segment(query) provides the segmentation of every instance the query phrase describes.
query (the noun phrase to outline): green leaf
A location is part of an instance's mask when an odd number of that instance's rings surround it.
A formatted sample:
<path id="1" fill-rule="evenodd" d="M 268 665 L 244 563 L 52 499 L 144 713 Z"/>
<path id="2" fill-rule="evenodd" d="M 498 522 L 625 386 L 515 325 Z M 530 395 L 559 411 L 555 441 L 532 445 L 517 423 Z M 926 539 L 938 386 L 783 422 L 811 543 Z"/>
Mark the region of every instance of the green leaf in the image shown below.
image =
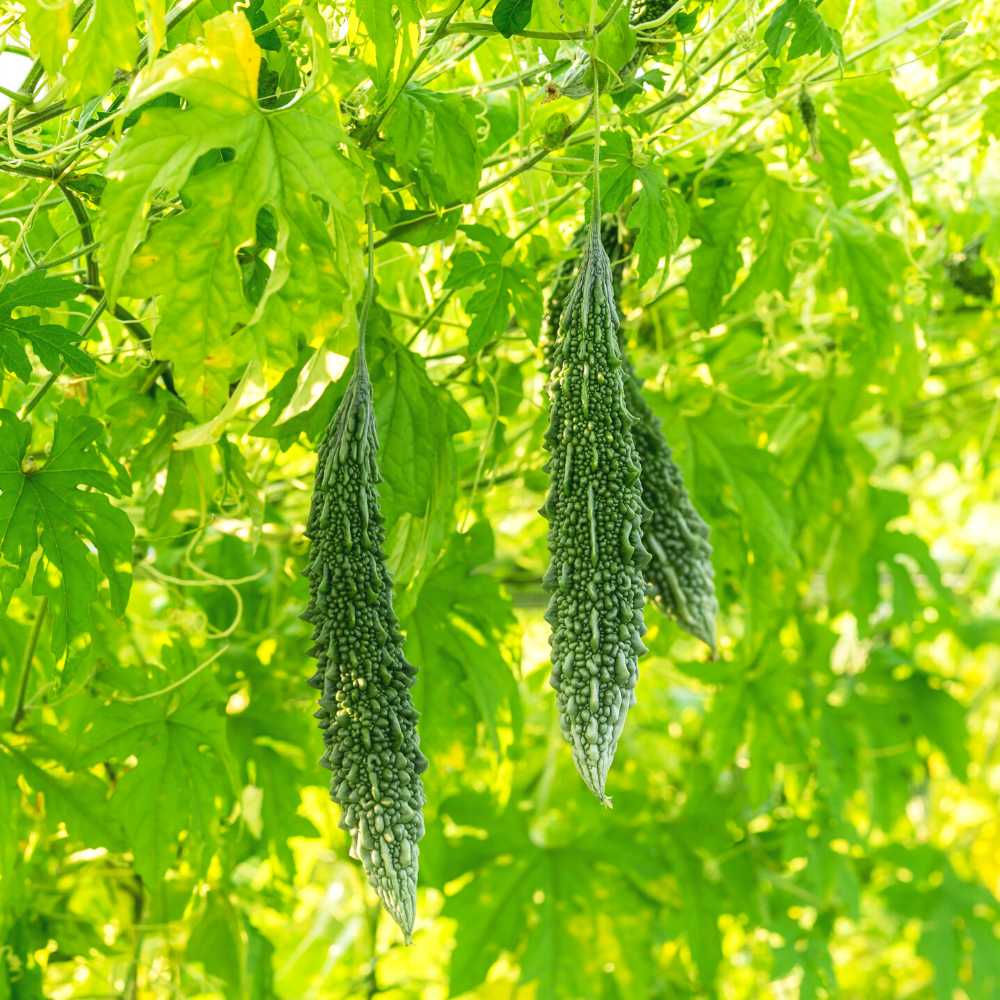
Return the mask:
<path id="1" fill-rule="evenodd" d="M 853 149 L 853 143 L 849 136 L 838 128 L 832 117 L 819 110 L 817 120 L 817 145 L 820 158 L 812 164 L 816 174 L 825 180 L 837 205 L 842 206 L 848 201 L 853 174 L 850 157 Z"/>
<path id="2" fill-rule="evenodd" d="M 470 97 L 454 94 L 440 94 L 424 88 L 410 86 L 401 93 L 385 123 L 386 137 L 391 144 L 394 161 L 405 178 L 413 181 L 426 200 L 444 208 L 472 201 L 477 194 L 482 167 L 481 145 L 479 139 L 480 103 Z"/>
<path id="3" fill-rule="evenodd" d="M 703 985 L 710 988 L 714 982 L 717 969 L 722 959 L 722 942 L 718 924 L 721 907 L 718 891 L 705 877 L 702 864 L 696 854 L 673 837 L 666 841 L 666 847 L 671 866 L 685 889 L 685 896 L 682 921 L 689 947 Z"/>
<path id="4" fill-rule="evenodd" d="M 880 153 L 896 174 L 903 189 L 908 196 L 912 196 L 912 187 L 908 171 L 902 159 L 895 137 L 897 115 L 909 110 L 910 106 L 899 94 L 889 80 L 880 76 L 838 82 L 835 93 L 841 124 L 856 146 L 867 139 Z"/>
<path id="5" fill-rule="evenodd" d="M 514 244 L 485 227 L 479 226 L 471 233 L 472 227 L 465 227 L 468 233 L 487 247 L 486 251 L 461 251 L 453 257 L 445 287 L 466 290 L 464 305 L 472 320 L 468 328 L 468 354 L 473 355 L 506 332 L 512 317 L 516 317 L 520 328 L 536 343 L 540 325 L 542 296 L 534 274 L 528 267 L 507 252 Z"/>
<path id="6" fill-rule="evenodd" d="M 793 242 L 808 234 L 804 201 L 787 185 L 770 176 L 766 182 L 766 199 L 770 210 L 768 231 L 763 248 L 756 257 L 746 277 L 726 303 L 726 310 L 736 313 L 752 307 L 759 293 L 778 290 L 786 299 L 790 297 L 792 277 L 790 258 Z"/>
<path id="7" fill-rule="evenodd" d="M 165 670 L 150 674 L 138 700 L 132 693 L 137 682 L 131 673 L 109 674 L 130 696 L 129 702 L 114 699 L 92 702 L 92 710 L 81 716 L 76 747 L 82 766 L 110 760 L 127 761 L 134 756 L 137 762 L 119 774 L 109 808 L 123 826 L 137 869 L 152 888 L 162 883 L 163 874 L 176 863 L 179 835 L 186 833 L 183 850 L 188 863 L 201 873 L 210 858 L 213 828 L 228 810 L 232 795 L 232 765 L 225 736 L 224 698 L 211 676 L 203 671 L 188 681 L 183 681 L 197 666 L 189 650 L 168 648 L 163 653 Z M 178 681 L 177 689 L 159 692 Z"/>
<path id="8" fill-rule="evenodd" d="M 385 92 L 391 82 L 396 55 L 396 27 L 394 17 L 394 4 L 380 0 L 358 0 L 356 7 L 357 16 L 366 29 L 376 57 L 376 82 L 380 92 Z"/>
<path id="9" fill-rule="evenodd" d="M 475 726 L 482 724 L 492 743 L 498 748 L 502 707 L 516 730 L 520 716 L 519 694 L 502 644 L 515 622 L 509 605 L 496 582 L 482 570 L 493 557 L 493 537 L 485 522 L 477 522 L 467 534 L 454 534 L 421 588 L 416 606 L 403 622 L 407 637 L 406 654 L 420 668 L 413 691 L 415 702 L 421 714 L 422 740 L 425 746 L 447 748 L 456 738 L 475 744 Z"/>
<path id="10" fill-rule="evenodd" d="M 660 261 L 669 258 L 676 251 L 687 232 L 688 226 L 688 210 L 685 200 L 672 189 L 666 176 L 656 168 L 648 167 L 638 170 L 637 176 L 641 186 L 639 194 L 628 218 L 628 225 L 640 230 L 634 247 L 638 257 L 638 280 L 643 285 L 657 271 Z"/>
<path id="11" fill-rule="evenodd" d="M 139 45 L 135 5 L 131 0 L 96 0 L 78 26 L 73 30 L 73 4 L 69 2 L 50 3 L 45 0 L 27 0 L 26 20 L 34 49 L 51 77 L 61 73 L 64 83 L 60 96 L 72 106 L 107 93 L 111 88 L 116 71 L 132 69 Z M 76 45 L 66 54 L 71 30 Z"/>
<path id="12" fill-rule="evenodd" d="M 287 871 L 294 871 L 295 863 L 289 839 L 298 836 L 315 836 L 315 830 L 307 820 L 297 813 L 302 783 L 321 783 L 327 774 L 314 763 L 314 746 L 306 756 L 300 748 L 303 735 L 301 713 L 296 705 L 286 711 L 275 710 L 274 706 L 282 696 L 283 686 L 270 679 L 262 679 L 253 683 L 249 709 L 228 719 L 227 738 L 233 754 L 244 773 L 244 782 L 260 795 L 257 828 L 243 815 L 248 828 L 256 838 L 264 843 Z M 308 764 L 304 775 L 302 765 L 304 760 Z"/>
<path id="13" fill-rule="evenodd" d="M 55 75 L 61 67 L 72 30 L 73 16 L 73 0 L 65 0 L 61 3 L 49 2 L 49 0 L 25 0 L 25 22 L 31 41 L 31 48 L 38 56 L 48 74 Z"/>
<path id="14" fill-rule="evenodd" d="M 441 214 L 430 213 L 425 209 L 392 209 L 377 213 L 375 217 L 377 227 L 386 232 L 385 240 L 403 243 L 413 246 L 424 246 L 452 240 L 461 218 L 461 209 L 457 207 Z"/>
<path id="15" fill-rule="evenodd" d="M 715 183 L 713 191 L 714 200 L 711 205 L 698 211 L 695 216 L 692 235 L 702 241 L 692 256 L 691 271 L 686 282 L 692 314 L 701 326 L 706 329 L 715 324 L 721 312 L 722 304 L 732 285 L 740 266 L 739 244 L 745 233 L 745 221 L 752 216 L 758 195 L 765 179 L 765 174 L 761 160 L 747 154 L 728 157 L 710 177 Z"/>
<path id="16" fill-rule="evenodd" d="M 110 88 L 118 70 L 132 70 L 139 43 L 139 34 L 133 0 L 95 0 L 91 16 L 84 24 L 78 46 L 71 51 L 64 65 L 63 74 L 66 80 L 66 100 L 76 103 L 103 96 Z"/>
<path id="17" fill-rule="evenodd" d="M 982 128 L 984 133 L 991 134 L 996 137 L 1000 137 L 1000 87 L 990 92 L 983 101 L 983 107 Z"/>
<path id="18" fill-rule="evenodd" d="M 912 703 L 916 725 L 927 738 L 943 751 L 953 775 L 965 781 L 970 760 L 967 743 L 966 711 L 961 704 L 939 685 L 932 687 L 929 675 L 918 671 L 906 683 Z"/>
<path id="19" fill-rule="evenodd" d="M 125 513 L 111 505 L 108 498 L 125 496 L 131 487 L 126 474 L 107 454 L 102 445 L 103 429 L 98 421 L 86 416 L 63 416 L 57 422 L 49 454 L 41 465 L 26 457 L 32 428 L 7 410 L 0 410 L 0 554 L 7 564 L 0 568 L 2 602 L 5 607 L 14 589 L 25 579 L 36 551 L 40 549 L 33 576 L 33 594 L 49 597 L 52 614 L 51 649 L 59 656 L 73 639 L 90 634 L 93 621 L 91 604 L 98 589 L 99 573 L 107 581 L 110 604 L 117 615 L 124 612 L 131 583 L 133 527 Z"/>
<path id="20" fill-rule="evenodd" d="M 534 887 L 531 880 L 531 866 L 521 858 L 515 857 L 505 864 L 493 865 L 445 902 L 444 915 L 457 921 L 456 946 L 452 953 L 449 970 L 449 983 L 451 994 L 457 996 L 469 992 L 485 980 L 490 968 L 503 951 L 512 951 L 516 948 L 524 921 L 524 912 L 530 905 Z"/>
<path id="21" fill-rule="evenodd" d="M 960 983 L 959 973 L 962 956 L 961 943 L 957 934 L 953 914 L 949 908 L 941 907 L 923 927 L 917 949 L 920 955 L 927 959 L 933 972 L 934 991 L 938 1000 L 951 1000 Z"/>
<path id="22" fill-rule="evenodd" d="M 378 338 L 370 354 L 369 365 L 375 393 L 375 408 L 380 441 L 380 467 L 383 479 L 381 494 L 388 523 L 404 512 L 424 517 L 437 499 L 437 471 L 451 446 L 450 437 L 464 425 L 464 416 L 445 389 L 434 384 L 428 377 L 423 361 L 416 355 L 392 340 Z"/>
<path id="23" fill-rule="evenodd" d="M 232 994 L 244 995 L 240 915 L 223 893 L 214 890 L 207 895 L 201 915 L 192 928 L 186 950 L 186 959 L 201 963 L 207 973 L 225 985 Z"/>
<path id="24" fill-rule="evenodd" d="M 354 222 L 360 215 L 366 175 L 353 158 L 353 144 L 341 125 L 336 92 L 330 84 L 330 63 L 321 21 L 307 17 L 314 69 L 310 84 L 297 100 L 276 111 L 261 110 L 255 98 L 261 54 L 245 17 L 226 13 L 205 24 L 205 42 L 181 46 L 141 72 L 130 91 L 127 106 L 134 109 L 168 92 L 184 98 L 186 108 L 154 107 L 146 110 L 111 157 L 100 225 L 101 255 L 109 300 L 114 301 L 123 290 L 157 297 L 161 313 L 154 335 L 155 354 L 172 362 L 178 387 L 195 416 L 206 420 L 225 403 L 229 382 L 247 360 L 255 356 L 266 366 L 287 366 L 295 357 L 293 330 L 317 346 L 344 324 L 354 322 L 354 297 L 360 285 L 360 254 Z M 275 259 L 260 301 L 254 305 L 245 297 L 237 250 L 256 239 L 258 214 L 266 207 L 277 219 Z M 156 223 L 143 244 L 148 204 L 155 193 L 182 191 L 186 208 Z M 206 152 L 229 149 L 232 154 L 192 176 L 194 165 Z"/>
<path id="25" fill-rule="evenodd" d="M 533 0 L 499 0 L 492 15 L 492 22 L 503 36 L 508 38 L 524 30 L 531 19 Z"/>
<path id="26" fill-rule="evenodd" d="M 791 39 L 787 59 L 792 60 L 817 52 L 821 57 L 834 52 L 843 64 L 843 50 L 841 37 L 838 31 L 829 27 L 817 9 L 816 0 L 785 0 L 772 15 L 764 36 L 769 52 L 776 59 Z"/>
<path id="27" fill-rule="evenodd" d="M 762 67 L 762 74 L 764 81 L 765 92 L 766 96 L 773 99 L 777 96 L 781 79 L 781 67 L 775 66 Z"/>
<path id="28" fill-rule="evenodd" d="M 0 373 L 5 367 L 26 383 L 31 378 L 31 365 L 24 348 L 24 341 L 29 342 L 37 357 L 49 372 L 59 372 L 64 365 L 77 374 L 93 374 L 97 368 L 92 358 L 79 348 L 80 338 L 75 332 L 53 324 L 44 324 L 36 317 L 22 317 L 16 321 L 0 317 Z"/>
<path id="29" fill-rule="evenodd" d="M 894 289 L 899 286 L 907 263 L 898 241 L 870 226 L 852 213 L 845 210 L 830 216 L 832 242 L 830 256 L 831 273 L 846 289 L 849 301 L 858 311 L 861 321 L 866 325 L 869 338 L 882 341 L 881 353 L 898 338 L 899 330 L 893 316 Z"/>
<path id="30" fill-rule="evenodd" d="M 46 826 L 54 834 L 58 833 L 60 824 L 64 824 L 74 841 L 94 847 L 121 849 L 124 845 L 123 829 L 117 819 L 109 814 L 106 807 L 107 787 L 101 780 L 86 772 L 69 775 L 61 775 L 55 771 L 36 762 L 29 753 L 6 747 L 0 749 L 0 770 L 8 768 L 13 772 L 11 786 L 16 788 L 19 779 L 36 795 L 42 796 Z M 38 752 L 39 748 L 31 744 L 31 751 Z"/>
<path id="31" fill-rule="evenodd" d="M 8 281 L 0 290 L 0 315 L 9 316 L 13 309 L 26 306 L 53 307 L 77 297 L 82 291 L 80 284 L 72 279 L 56 276 L 51 276 L 40 270 L 35 270 Z"/>
<path id="32" fill-rule="evenodd" d="M 629 61 L 637 50 L 636 35 L 630 24 L 629 5 L 622 3 L 616 7 L 614 15 L 603 31 L 597 37 L 597 52 L 602 68 L 607 67 L 612 71 L 609 78 L 614 79 L 616 74 L 628 65 Z M 614 1 L 606 2 L 601 1 L 597 8 L 605 15 L 609 12 Z M 589 23 L 589 8 L 587 15 L 577 23 L 584 25 Z"/>
<path id="33" fill-rule="evenodd" d="M 11 311 L 21 307 L 52 307 L 77 296 L 81 289 L 76 282 L 65 278 L 51 277 L 40 271 L 34 271 L 10 281 L 0 289 L 0 373 L 6 368 L 26 383 L 31 378 L 31 365 L 23 343 L 30 343 L 37 357 L 50 372 L 58 372 L 64 363 L 70 370 L 79 374 L 93 374 L 96 369 L 94 361 L 77 346 L 81 341 L 78 333 L 57 325 L 43 322 L 36 316 L 11 317 Z"/>

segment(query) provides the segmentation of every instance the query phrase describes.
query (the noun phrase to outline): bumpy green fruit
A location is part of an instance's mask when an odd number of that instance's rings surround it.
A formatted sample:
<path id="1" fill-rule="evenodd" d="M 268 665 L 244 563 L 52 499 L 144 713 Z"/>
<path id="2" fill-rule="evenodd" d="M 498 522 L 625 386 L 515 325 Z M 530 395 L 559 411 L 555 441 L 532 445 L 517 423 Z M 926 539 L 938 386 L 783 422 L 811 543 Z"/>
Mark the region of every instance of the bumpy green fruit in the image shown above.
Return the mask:
<path id="1" fill-rule="evenodd" d="M 629 365 L 629 376 L 626 382 L 626 401 L 636 420 L 633 432 L 642 468 L 641 480 L 644 500 L 652 513 L 644 529 L 644 539 L 652 557 L 644 569 L 650 593 L 658 606 L 688 632 L 703 641 L 715 652 L 717 603 L 708 527 L 693 506 L 658 419 L 644 399 L 640 383 Z"/>
<path id="2" fill-rule="evenodd" d="M 632 436 L 632 419 L 627 409 L 610 263 L 596 228 L 586 243 L 578 276 L 567 298 L 558 331 L 550 350 L 550 412 L 546 441 L 550 490 L 543 512 L 549 520 L 550 565 L 544 581 L 552 596 L 545 616 L 551 625 L 552 684 L 556 691 L 562 732 L 572 748 L 575 765 L 587 785 L 607 805 L 606 779 L 629 708 L 634 702 L 638 657 L 643 651 L 645 586 L 641 569 L 649 557 L 642 543 L 642 523 L 647 514 L 641 498 L 639 462 Z"/>
<path id="3" fill-rule="evenodd" d="M 649 594 L 663 611 L 675 619 L 680 626 L 715 650 L 717 604 L 708 528 L 691 501 L 658 419 L 643 395 L 642 386 L 633 369 L 621 337 L 619 344 L 625 367 L 625 402 L 635 422 L 632 431 L 642 470 L 640 478 L 643 500 L 651 514 L 643 526 L 643 538 L 651 557 L 644 570 Z M 572 280 L 572 260 L 562 264 L 557 272 L 547 311 L 545 352 L 549 368 L 552 364 L 552 345 Z M 619 298 L 626 250 L 621 241 L 618 225 L 613 221 L 602 226 L 602 240 L 612 264 L 614 295 Z M 580 245 L 587 237 L 587 229 L 582 227 L 574 239 L 574 245 Z"/>
<path id="4" fill-rule="evenodd" d="M 800 116 L 809 136 L 813 159 L 818 160 L 822 158 L 819 149 L 819 136 L 817 111 L 814 101 L 804 86 L 800 88 L 797 103 Z"/>
<path id="5" fill-rule="evenodd" d="M 668 12 L 671 8 L 676 6 L 675 0 L 632 0 L 630 7 L 630 23 L 634 25 L 653 22 Z"/>
<path id="6" fill-rule="evenodd" d="M 811 96 L 804 86 L 800 88 L 797 100 L 797 104 L 801 119 L 808 132 L 812 135 L 816 129 L 817 123 L 817 115 L 816 108 Z"/>
<path id="7" fill-rule="evenodd" d="M 419 841 L 424 831 L 422 812 L 424 797 L 420 775 L 427 767 L 418 745 L 417 716 L 409 692 L 417 670 L 407 662 L 392 602 L 392 583 L 384 561 L 384 528 L 378 500 L 377 436 L 368 369 L 361 358 L 320 446 L 307 534 L 311 541 L 308 569 L 311 597 L 304 619 L 312 623 L 318 669 L 309 683 L 321 692 L 317 716 L 326 747 L 321 763 L 331 771 L 330 797 L 342 808 L 341 825 L 352 837 L 351 855 L 359 859 L 374 889 L 409 941 L 415 917 Z"/>

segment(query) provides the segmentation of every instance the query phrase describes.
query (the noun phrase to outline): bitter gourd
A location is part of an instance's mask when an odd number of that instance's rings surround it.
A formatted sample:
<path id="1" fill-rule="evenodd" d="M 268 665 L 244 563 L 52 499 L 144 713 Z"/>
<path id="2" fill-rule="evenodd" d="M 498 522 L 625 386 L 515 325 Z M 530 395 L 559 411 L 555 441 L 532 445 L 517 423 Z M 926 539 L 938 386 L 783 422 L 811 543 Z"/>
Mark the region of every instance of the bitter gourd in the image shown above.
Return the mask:
<path id="1" fill-rule="evenodd" d="M 982 257 L 982 250 L 985 243 L 985 236 L 979 235 L 966 244 L 961 252 L 946 260 L 945 265 L 948 276 L 953 285 L 963 293 L 970 296 L 988 301 L 992 301 L 994 295 L 995 281 L 992 273 Z"/>
<path id="2" fill-rule="evenodd" d="M 642 386 L 627 355 L 624 337 L 620 336 L 619 347 L 623 361 L 626 404 L 635 421 L 632 432 L 640 460 L 642 497 L 651 514 L 643 527 L 643 538 L 651 557 L 644 570 L 649 594 L 661 610 L 715 651 L 717 604 L 708 527 L 693 506 L 658 419 L 643 395 Z M 546 335 L 543 343 L 548 368 L 552 368 L 552 347 L 573 277 L 573 261 L 564 261 L 557 270 L 546 315 Z M 612 264 L 613 290 L 618 301 L 627 251 L 617 221 L 611 220 L 602 225 L 602 240 Z M 587 239 L 588 228 L 582 227 L 573 239 L 576 247 Z"/>
<path id="3" fill-rule="evenodd" d="M 330 796 L 342 809 L 341 827 L 351 833 L 351 855 L 359 859 L 376 892 L 409 941 L 415 917 L 419 841 L 424 831 L 422 812 L 424 797 L 420 775 L 426 768 L 416 731 L 417 715 L 409 693 L 416 671 L 404 656 L 400 631 L 392 602 L 392 583 L 384 561 L 384 529 L 378 498 L 377 436 L 370 377 L 361 351 L 356 368 L 320 446 L 307 532 L 311 542 L 308 570 L 311 598 L 303 618 L 312 623 L 318 669 L 309 683 L 321 692 L 317 714 L 326 749 L 320 762 L 331 771 Z"/>
<path id="4" fill-rule="evenodd" d="M 718 608 L 715 592 L 709 529 L 693 505 L 658 420 L 643 396 L 641 384 L 629 365 L 629 376 L 626 380 L 626 401 L 636 420 L 633 434 L 640 456 L 643 497 L 651 512 L 643 534 L 652 557 L 644 570 L 650 594 L 658 606 L 688 632 L 708 645 L 714 654 L 716 647 L 716 616 Z"/>
<path id="5" fill-rule="evenodd" d="M 655 21 L 673 8 L 677 6 L 675 0 L 631 0 L 629 15 L 630 24 L 636 25 Z"/>
<path id="6" fill-rule="evenodd" d="M 802 122 L 806 129 L 809 136 L 811 152 L 814 159 L 821 159 L 818 138 L 818 119 L 816 106 L 806 87 L 802 86 L 799 91 L 797 101 L 797 106 Z"/>
<path id="7" fill-rule="evenodd" d="M 629 708 L 634 703 L 638 656 L 643 652 L 645 582 L 641 571 L 649 556 L 642 543 L 642 522 L 646 515 L 639 482 L 640 465 L 632 436 L 633 421 L 627 409 L 617 329 L 619 318 L 613 292 L 610 263 L 596 225 L 584 248 L 580 271 L 563 308 L 559 330 L 550 348 L 549 421 L 545 441 L 550 456 L 546 466 L 552 483 L 542 512 L 549 520 L 550 565 L 543 582 L 552 595 L 545 615 L 551 626 L 552 685 L 556 690 L 562 732 L 572 748 L 575 765 L 588 787 L 607 805 L 606 779 Z"/>

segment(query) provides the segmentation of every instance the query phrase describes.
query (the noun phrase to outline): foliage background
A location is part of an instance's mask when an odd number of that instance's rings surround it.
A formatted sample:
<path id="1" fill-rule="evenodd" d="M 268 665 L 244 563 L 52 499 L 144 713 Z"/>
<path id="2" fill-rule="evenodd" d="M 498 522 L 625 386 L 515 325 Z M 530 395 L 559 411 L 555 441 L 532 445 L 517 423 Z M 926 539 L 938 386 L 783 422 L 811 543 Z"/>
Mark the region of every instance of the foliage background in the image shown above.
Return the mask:
<path id="1" fill-rule="evenodd" d="M 602 811 L 577 779 L 555 722 L 541 609 L 544 393 L 538 346 L 545 293 L 585 212 L 593 136 L 580 39 L 552 37 L 586 27 L 590 10 L 578 0 L 501 3 L 495 30 L 488 10 L 411 0 L 316 6 L 253 0 L 233 14 L 220 2 L 4 0 L 5 140 L 0 169 L 0 369 L 0 583 L 8 615 L 0 626 L 3 732 L 0 736 L 0 997 L 756 997 L 1000 997 L 1000 731 L 997 270 L 1000 265 L 1000 103 L 995 2 L 687 0 L 637 32 L 624 6 L 598 4 L 603 83 L 602 204 L 633 236 L 622 302 L 635 361 L 713 538 L 722 617 L 718 660 L 649 608 L 649 652 Z M 362 277 L 364 201 L 376 202 L 379 315 L 372 353 L 391 558 L 430 770 L 419 923 L 411 949 L 372 903 L 325 792 L 308 687 L 303 531 L 316 445 L 344 383 Z M 818 112 L 812 136 L 797 107 L 803 82 Z"/>

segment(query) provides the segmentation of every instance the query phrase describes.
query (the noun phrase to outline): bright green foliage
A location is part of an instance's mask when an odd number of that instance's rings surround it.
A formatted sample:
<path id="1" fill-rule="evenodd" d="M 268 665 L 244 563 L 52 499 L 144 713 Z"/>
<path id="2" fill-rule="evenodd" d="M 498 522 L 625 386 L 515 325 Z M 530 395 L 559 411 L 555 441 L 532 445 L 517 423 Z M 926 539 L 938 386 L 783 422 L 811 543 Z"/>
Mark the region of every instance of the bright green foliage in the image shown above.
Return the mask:
<path id="1" fill-rule="evenodd" d="M 416 727 L 417 714 L 408 691 L 417 672 L 403 654 L 402 639 L 392 601 L 392 582 L 385 565 L 384 546 L 385 530 L 378 502 L 378 445 L 369 373 L 362 354 L 319 450 L 307 534 L 312 541 L 308 569 L 311 597 L 304 619 L 312 623 L 318 669 L 310 683 L 321 692 L 317 716 L 326 747 L 321 763 L 331 771 L 330 794 L 342 809 L 341 826 L 351 833 L 351 855 L 359 859 L 380 898 L 409 940 L 415 919 L 419 843 L 424 831 L 421 774 L 427 763 L 419 749 Z"/>
<path id="2" fill-rule="evenodd" d="M 111 300 L 123 292 L 157 296 L 162 308 L 153 344 L 157 354 L 173 358 L 178 388 L 196 414 L 205 419 L 221 409 L 233 371 L 254 357 L 283 366 L 295 358 L 286 334 L 290 327 L 302 332 L 307 342 L 319 343 L 344 323 L 360 273 L 360 260 L 346 219 L 360 199 L 367 174 L 349 157 L 352 145 L 342 125 L 325 42 L 317 33 L 324 30 L 307 18 L 305 33 L 314 63 L 311 81 L 298 100 L 277 111 L 266 111 L 257 101 L 261 51 L 244 16 L 228 13 L 208 21 L 203 42 L 181 46 L 139 74 L 128 95 L 127 108 L 138 109 L 169 94 L 184 98 L 186 107 L 155 106 L 145 109 L 108 166 L 109 185 L 102 198 L 101 261 Z M 258 216 L 265 208 L 277 217 L 272 266 L 257 302 L 246 295 L 237 253 L 258 238 Z M 184 194 L 185 209 L 157 222 L 146 236 L 149 201 L 163 192 Z M 221 148 L 233 153 L 224 157 L 212 153 Z"/>
<path id="3" fill-rule="evenodd" d="M 600 0 L 600 211 L 620 227 L 622 341 L 710 536 L 720 610 L 716 657 L 666 615 L 647 608 L 641 689 L 616 750 L 609 812 L 579 778 L 559 731 L 542 582 L 548 562 L 540 308 L 583 218 L 593 156 L 587 0 L 517 2 L 172 0 L 166 29 L 161 0 L 12 0 L 3 7 L 0 181 L 0 407 L 0 512 L 0 891 L 0 998 L 419 1000 L 708 1000 L 996 1000 L 1000 995 L 1000 824 L 998 662 L 1000 139 L 999 0 L 957 6 L 942 0 L 683 0 L 655 27 L 629 23 L 630 3 Z M 365 347 L 377 426 L 385 556 L 406 660 L 422 667 L 409 691 L 428 759 L 413 946 L 408 949 L 339 826 L 305 679 L 308 525 L 317 449 L 351 380 L 367 203 L 373 210 L 379 303 Z M 526 27 L 504 39 L 491 20 L 497 9 L 525 17 Z M 804 86 L 816 106 L 815 146 L 796 104 Z M 47 519 L 48 488 L 71 513 Z M 622 364 L 624 407 L 640 413 Z"/>
<path id="4" fill-rule="evenodd" d="M 110 812 L 120 825 L 135 855 L 135 866 L 162 904 L 163 878 L 174 862 L 183 833 L 185 859 L 197 872 L 205 872 L 211 857 L 208 834 L 222 818 L 232 798 L 234 766 L 226 741 L 225 700 L 215 678 L 199 667 L 188 647 L 182 645 L 162 651 L 163 668 L 149 677 L 145 671 L 130 672 L 109 667 L 101 679 L 109 686 L 88 700 L 88 711 L 78 719 L 74 750 L 81 766 L 94 766 L 114 760 L 117 774 Z M 184 700 L 161 697 L 132 699 L 131 692 L 157 690 L 186 679 Z"/>
<path id="5" fill-rule="evenodd" d="M 132 69 L 139 36 L 136 15 L 137 5 L 131 0 L 96 0 L 88 9 L 74 7 L 72 0 L 27 0 L 25 14 L 37 53 L 46 69 L 53 76 L 60 75 L 64 81 L 59 96 L 74 105 L 105 93 L 112 81 L 116 70 Z M 149 13 L 151 25 L 163 17 L 163 0 L 152 0 L 144 6 Z M 71 51 L 65 52 L 72 33 L 75 43 Z"/>
<path id="6" fill-rule="evenodd" d="M 532 0 L 499 0 L 493 13 L 492 20 L 502 35 L 508 37 L 524 29 L 530 20 L 532 9 Z"/>
<path id="7" fill-rule="evenodd" d="M 835 54 L 842 62 L 844 57 L 842 40 L 839 31 L 829 26 L 818 9 L 817 0 L 784 0 L 774 12 L 768 24 L 764 39 L 772 56 L 778 56 L 789 42 L 787 59 L 792 60 L 816 52 L 822 55 Z"/>
<path id="8" fill-rule="evenodd" d="M 514 240 L 500 236 L 486 227 L 467 226 L 463 229 L 471 239 L 482 243 L 484 250 L 458 252 L 454 256 L 447 283 L 449 287 L 464 290 L 471 287 L 475 290 L 462 296 L 471 319 L 468 328 L 469 352 L 474 354 L 506 330 L 512 314 L 522 317 L 529 329 L 537 329 L 539 290 L 536 279 L 526 266 L 509 252 L 514 247 Z"/>
<path id="9" fill-rule="evenodd" d="M 642 498 L 639 459 L 632 436 L 633 419 L 626 408 L 623 366 L 618 337 L 619 316 L 613 290 L 611 266 L 597 226 L 592 226 L 583 254 L 577 279 L 567 298 L 550 355 L 550 413 L 546 441 L 551 488 L 543 511 L 549 522 L 550 563 L 544 582 L 552 594 L 546 616 L 552 627 L 552 685 L 556 689 L 563 735 L 571 744 L 577 769 L 590 789 L 606 804 L 605 782 L 634 695 L 642 644 L 645 585 L 641 571 L 650 557 L 642 543 L 642 524 L 647 514 Z"/>
<path id="10" fill-rule="evenodd" d="M 476 116 L 481 108 L 476 100 L 458 95 L 443 95 L 417 87 L 409 87 L 401 93 L 386 121 L 386 133 L 392 144 L 394 162 L 404 178 L 414 183 L 419 192 L 436 205 L 448 207 L 475 198 L 481 171 L 481 155 Z"/>
<path id="11" fill-rule="evenodd" d="M 31 367 L 24 343 L 29 343 L 36 356 L 50 372 L 57 372 L 62 364 L 78 374 L 92 374 L 95 370 L 94 362 L 79 346 L 80 335 L 59 325 L 40 321 L 38 316 L 11 316 L 12 310 L 24 307 L 52 307 L 79 295 L 79 285 L 66 279 L 49 277 L 42 272 L 34 272 L 12 280 L 0 289 L 0 373 L 6 368 L 24 382 L 30 381 Z"/>
<path id="12" fill-rule="evenodd" d="M 0 554 L 6 563 L 0 567 L 0 605 L 5 607 L 14 591 L 28 573 L 37 549 L 42 549 L 31 579 L 33 594 L 47 596 L 52 605 L 55 625 L 51 634 L 52 652 L 59 656 L 74 637 L 91 632 L 92 606 L 100 577 L 106 578 L 112 608 L 120 615 L 125 609 L 131 583 L 130 563 L 133 527 L 126 514 L 111 504 L 109 497 L 120 497 L 128 490 L 129 480 L 123 469 L 108 455 L 102 443 L 103 429 L 97 420 L 84 415 L 67 415 L 57 423 L 48 456 L 41 463 L 28 453 L 32 427 L 7 410 L 0 410 Z"/>
<path id="13" fill-rule="evenodd" d="M 692 233 L 700 242 L 692 257 L 691 270 L 686 283 L 692 314 L 704 328 L 708 329 L 718 320 L 724 301 L 731 289 L 741 263 L 737 234 L 753 223 L 760 194 L 766 180 L 763 164 L 757 157 L 741 153 L 725 159 L 721 165 L 711 192 L 713 203 L 701 209 L 695 216 Z"/>
<path id="14" fill-rule="evenodd" d="M 629 227 L 639 229 L 635 242 L 635 251 L 638 258 L 637 278 L 641 286 L 659 271 L 662 258 L 669 261 L 688 231 L 689 215 L 686 203 L 671 186 L 664 171 L 654 168 L 643 168 L 636 172 L 641 187 L 628 219 Z"/>

